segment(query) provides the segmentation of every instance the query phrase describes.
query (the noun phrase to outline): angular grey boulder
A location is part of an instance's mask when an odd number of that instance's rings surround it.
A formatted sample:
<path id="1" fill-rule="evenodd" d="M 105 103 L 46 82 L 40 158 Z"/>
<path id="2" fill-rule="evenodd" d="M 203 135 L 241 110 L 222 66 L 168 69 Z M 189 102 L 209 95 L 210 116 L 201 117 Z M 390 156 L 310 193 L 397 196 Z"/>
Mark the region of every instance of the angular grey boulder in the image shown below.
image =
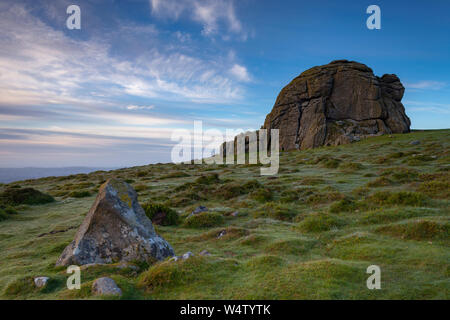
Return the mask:
<path id="1" fill-rule="evenodd" d="M 94 281 L 93 285 L 92 286 L 92 291 L 94 295 L 105 296 L 103 295 L 122 296 L 122 292 L 121 290 L 113 279 L 107 277 L 103 277 Z"/>
<path id="2" fill-rule="evenodd" d="M 56 266 L 83 265 L 97 263 L 111 263 L 121 261 L 147 261 L 155 259 L 162 260 L 175 254 L 171 245 L 156 233 L 151 222 L 138 202 L 137 194 L 131 186 L 124 182 L 116 179 L 111 179 L 101 186 L 99 193 L 92 207 L 77 232 L 75 238 L 65 249 L 57 261 Z"/>

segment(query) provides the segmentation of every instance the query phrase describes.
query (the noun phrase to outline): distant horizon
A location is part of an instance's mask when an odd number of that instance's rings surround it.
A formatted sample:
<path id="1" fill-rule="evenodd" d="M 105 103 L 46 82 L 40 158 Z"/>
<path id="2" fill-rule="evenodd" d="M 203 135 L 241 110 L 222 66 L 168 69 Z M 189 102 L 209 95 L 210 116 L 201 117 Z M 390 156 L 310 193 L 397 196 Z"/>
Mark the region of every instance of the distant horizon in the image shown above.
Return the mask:
<path id="1" fill-rule="evenodd" d="M 66 24 L 68 1 L 20 0 L 0 2 L 0 142 L 0 168 L 54 168 L 63 163 L 70 167 L 127 167 L 170 162 L 171 149 L 177 143 L 171 140 L 171 133 L 177 129 L 192 130 L 193 121 L 202 120 L 205 129 L 243 129 L 260 128 L 282 88 L 302 72 L 312 67 L 343 59 L 357 61 L 371 68 L 377 76 L 394 73 L 398 76 L 406 89 L 402 102 L 415 130 L 449 129 L 450 120 L 450 43 L 442 40 L 448 38 L 450 3 L 425 3 L 417 1 L 376 1 L 381 10 L 381 30 L 369 30 L 366 25 L 368 3 L 348 0 L 306 2 L 287 0 L 280 2 L 260 0 L 142 0 L 113 2 L 80 0 L 76 3 L 81 9 L 81 29 L 68 29 Z"/>

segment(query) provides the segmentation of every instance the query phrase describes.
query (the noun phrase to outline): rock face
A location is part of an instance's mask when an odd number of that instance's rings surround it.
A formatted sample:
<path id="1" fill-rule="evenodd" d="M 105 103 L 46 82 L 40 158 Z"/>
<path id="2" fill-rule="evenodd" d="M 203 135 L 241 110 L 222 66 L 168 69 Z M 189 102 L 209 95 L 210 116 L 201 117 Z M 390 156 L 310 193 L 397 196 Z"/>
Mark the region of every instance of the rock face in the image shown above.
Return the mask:
<path id="1" fill-rule="evenodd" d="M 404 92 L 404 88 L 397 76 L 392 74 L 385 74 L 381 78 L 374 75 L 372 70 L 364 64 L 345 60 L 338 60 L 325 65 L 311 68 L 296 78 L 281 91 L 271 112 L 267 115 L 263 129 L 280 129 L 280 150 L 301 149 L 313 148 L 324 145 L 336 145 L 348 143 L 370 136 L 384 134 L 409 132 L 410 121 L 401 102 Z"/>
<path id="2" fill-rule="evenodd" d="M 83 265 L 95 263 L 109 263 L 121 261 L 146 260 L 154 259 L 161 260 L 174 254 L 172 247 L 161 237 L 157 235 L 151 222 L 138 202 L 136 193 L 130 185 L 119 180 L 111 179 L 101 186 L 96 200 L 76 234 L 75 238 L 65 249 L 56 263 L 57 266 L 78 265 Z"/>

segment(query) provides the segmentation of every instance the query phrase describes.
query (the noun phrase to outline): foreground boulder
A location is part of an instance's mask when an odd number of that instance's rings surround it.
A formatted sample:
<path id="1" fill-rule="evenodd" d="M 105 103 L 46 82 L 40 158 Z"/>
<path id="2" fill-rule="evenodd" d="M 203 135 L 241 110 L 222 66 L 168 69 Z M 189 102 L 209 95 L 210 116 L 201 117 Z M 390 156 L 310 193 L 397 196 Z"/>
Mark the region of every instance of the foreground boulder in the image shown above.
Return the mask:
<path id="1" fill-rule="evenodd" d="M 338 60 L 325 65 L 312 68 L 304 72 L 296 78 L 281 91 L 271 112 L 267 115 L 263 128 L 268 129 L 279 129 L 280 150 L 302 149 L 313 148 L 325 145 L 338 145 L 353 142 L 369 136 L 396 133 L 406 133 L 410 131 L 410 121 L 401 102 L 404 92 L 404 88 L 397 76 L 392 74 L 385 74 L 381 78 L 374 75 L 372 70 L 364 64 L 345 60 Z"/>
<path id="2" fill-rule="evenodd" d="M 56 263 L 57 266 L 78 265 L 83 265 L 97 263 L 109 263 L 121 261 L 132 261 L 136 260 L 147 261 L 155 259 L 160 260 L 174 255 L 174 250 L 163 238 L 156 234 L 151 222 L 138 202 L 136 193 L 130 185 L 119 180 L 111 179 L 101 186 L 96 200 L 76 234 L 75 238 L 65 249 Z"/>

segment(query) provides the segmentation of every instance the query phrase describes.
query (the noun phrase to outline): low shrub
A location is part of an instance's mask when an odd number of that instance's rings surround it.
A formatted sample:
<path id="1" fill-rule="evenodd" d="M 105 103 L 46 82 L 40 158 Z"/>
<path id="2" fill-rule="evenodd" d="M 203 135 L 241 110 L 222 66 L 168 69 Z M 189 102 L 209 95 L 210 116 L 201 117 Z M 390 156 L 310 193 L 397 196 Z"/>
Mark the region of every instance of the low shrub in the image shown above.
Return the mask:
<path id="1" fill-rule="evenodd" d="M 10 215 L 5 212 L 5 210 L 0 208 L 0 221 L 2 221 L 6 220 L 10 218 Z"/>
<path id="2" fill-rule="evenodd" d="M 25 277 L 23 278 L 17 279 L 10 283 L 9 283 L 7 287 L 5 288 L 4 293 L 7 296 L 11 296 L 13 297 L 19 295 L 23 296 L 23 295 L 34 292 L 35 288 L 32 277 Z"/>
<path id="3" fill-rule="evenodd" d="M 217 196 L 225 199 L 226 200 L 245 194 L 247 194 L 262 187 L 260 183 L 256 180 L 251 180 L 244 183 L 236 181 L 228 182 L 216 189 L 215 194 Z"/>
<path id="4" fill-rule="evenodd" d="M 144 184 L 139 184 L 135 186 L 134 185 L 134 190 L 137 192 L 141 192 L 147 190 L 148 188 L 148 186 Z"/>
<path id="5" fill-rule="evenodd" d="M 300 182 L 301 182 L 302 185 L 316 185 L 325 183 L 325 182 L 322 178 L 314 177 L 303 177 Z"/>
<path id="6" fill-rule="evenodd" d="M 357 205 L 353 200 L 346 198 L 340 200 L 335 202 L 330 206 L 329 211 L 331 213 L 350 212 L 354 211 L 357 209 Z"/>
<path id="7" fill-rule="evenodd" d="M 69 193 L 69 197 L 76 198 L 82 198 L 91 196 L 90 192 L 86 190 L 82 190 L 80 191 L 73 191 Z"/>
<path id="8" fill-rule="evenodd" d="M 321 162 L 321 164 L 324 168 L 333 169 L 337 168 L 340 164 L 341 160 L 332 158 L 328 159 L 327 159 Z"/>
<path id="9" fill-rule="evenodd" d="M 142 171 L 138 171 L 136 174 L 136 177 L 143 177 L 147 176 L 148 172 L 146 171 L 140 170 Z"/>
<path id="10" fill-rule="evenodd" d="M 211 174 L 205 175 L 198 177 L 195 181 L 195 183 L 199 184 L 208 185 L 219 183 L 221 182 L 217 173 L 213 173 Z"/>
<path id="11" fill-rule="evenodd" d="M 23 204 L 32 205 L 36 205 L 49 203 L 55 201 L 53 197 L 47 194 L 45 194 L 35 189 L 31 188 L 8 188 L 4 192 L 0 194 L 0 202 L 10 205 L 19 205 Z"/>
<path id="12" fill-rule="evenodd" d="M 254 212 L 253 216 L 256 218 L 265 217 L 285 221 L 290 221 L 297 214 L 288 206 L 280 203 L 272 202 L 268 202 L 260 209 Z"/>
<path id="13" fill-rule="evenodd" d="M 308 188 L 303 188 L 291 189 L 283 191 L 280 195 L 280 202 L 288 203 L 289 202 L 304 202 L 308 196 L 310 196 L 314 194 L 317 190 L 313 188 L 307 187 Z"/>
<path id="14" fill-rule="evenodd" d="M 346 162 L 339 165 L 339 169 L 344 172 L 352 172 L 364 169 L 364 166 L 361 164 L 357 162 Z"/>
<path id="15" fill-rule="evenodd" d="M 401 167 L 397 168 L 391 168 L 383 170 L 381 173 L 382 176 L 387 176 L 392 180 L 396 182 L 402 183 L 409 182 L 417 180 L 419 176 L 419 172 L 416 170 L 408 168 L 404 168 Z"/>
<path id="16" fill-rule="evenodd" d="M 149 202 L 145 204 L 144 203 L 143 208 L 147 216 L 154 224 L 166 226 L 173 225 L 177 225 L 179 222 L 179 217 L 178 213 L 174 210 L 165 205 L 156 203 Z"/>
<path id="17" fill-rule="evenodd" d="M 189 177 L 190 175 L 182 171 L 177 171 L 161 176 L 160 179 L 167 179 L 176 178 Z"/>
<path id="18" fill-rule="evenodd" d="M 431 198 L 446 199 L 450 198 L 450 182 L 447 180 L 434 180 L 430 181 L 427 181 L 420 184 L 417 190 L 431 197 Z"/>
<path id="19" fill-rule="evenodd" d="M 371 181 L 367 183 L 367 187 L 371 187 L 369 188 L 376 187 L 380 187 L 389 186 L 393 184 L 393 182 L 388 178 L 383 176 L 378 178 L 373 181 Z"/>
<path id="20" fill-rule="evenodd" d="M 313 214 L 307 217 L 297 225 L 298 229 L 305 232 L 317 232 L 328 231 L 334 228 L 337 228 L 344 225 L 344 221 L 336 217 L 325 213 L 316 213 L 318 214 Z"/>
<path id="21" fill-rule="evenodd" d="M 376 231 L 382 233 L 397 237 L 404 239 L 419 240 L 446 239 L 449 239 L 450 225 L 447 223 L 441 223 L 433 221 L 423 220 L 419 220 L 402 224 L 390 225 L 380 227 L 376 229 Z"/>
<path id="22" fill-rule="evenodd" d="M 366 198 L 366 201 L 378 205 L 390 205 L 395 206 L 393 205 L 414 206 L 424 206 L 428 203 L 428 198 L 424 194 L 415 192 L 408 192 L 402 191 L 398 192 L 380 191 L 373 194 Z"/>
<path id="23" fill-rule="evenodd" d="M 377 209 L 366 212 L 360 217 L 360 222 L 363 224 L 378 224 L 389 223 L 401 220 L 415 217 L 424 215 L 423 210 L 411 209 L 400 209 L 397 208 L 393 209 Z"/>
<path id="24" fill-rule="evenodd" d="M 272 200 L 273 196 L 271 190 L 270 190 L 266 188 L 260 188 L 250 193 L 249 197 L 252 199 L 253 199 L 260 202 L 266 202 Z"/>
<path id="25" fill-rule="evenodd" d="M 202 213 L 195 214 L 190 216 L 185 219 L 184 226 L 192 228 L 203 228 L 220 226 L 224 221 L 224 219 L 222 215 L 217 213 L 206 212 L 202 212 Z"/>
<path id="26" fill-rule="evenodd" d="M 316 205 L 330 202 L 342 199 L 345 197 L 343 194 L 336 191 L 329 191 L 331 192 L 327 192 L 315 193 L 309 196 L 306 200 L 307 203 L 312 205 Z"/>

